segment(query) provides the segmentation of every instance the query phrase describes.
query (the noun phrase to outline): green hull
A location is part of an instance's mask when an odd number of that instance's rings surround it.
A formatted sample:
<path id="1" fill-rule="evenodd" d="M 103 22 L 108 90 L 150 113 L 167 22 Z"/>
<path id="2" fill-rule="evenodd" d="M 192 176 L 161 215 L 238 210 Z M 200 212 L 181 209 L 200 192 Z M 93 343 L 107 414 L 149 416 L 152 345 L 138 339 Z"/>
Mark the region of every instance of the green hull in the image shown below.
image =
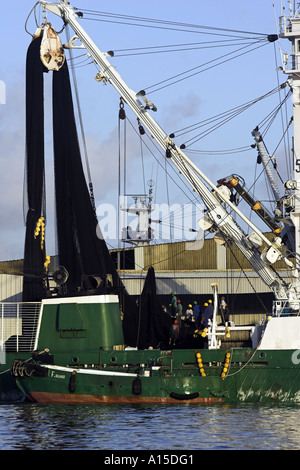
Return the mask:
<path id="1" fill-rule="evenodd" d="M 216 348 L 182 349 L 165 350 L 153 349 L 140 350 L 125 348 L 119 306 L 117 297 L 103 295 L 78 298 L 48 299 L 42 302 L 32 358 L 27 360 L 16 355 L 11 367 L 11 377 L 24 395 L 31 400 L 42 403 L 231 403 L 239 402 L 252 403 L 300 403 L 300 350 L 294 348 L 299 344 L 300 332 L 300 317 L 273 318 L 262 327 L 253 328 L 251 340 L 253 347 L 234 347 L 228 343 L 220 330 L 223 348 Z"/>
<path id="2" fill-rule="evenodd" d="M 163 351 L 115 351 L 106 357 L 107 364 L 100 367 L 90 367 L 82 368 L 45 365 L 36 369 L 20 365 L 17 374 L 16 381 L 21 390 L 31 400 L 41 403 L 234 403 L 238 402 L 251 403 L 300 403 L 300 366 L 293 363 L 294 351 L 258 351 L 254 349 L 238 349 L 234 350 L 203 350 L 199 351 L 185 350 Z M 224 374 L 225 359 L 229 352 L 230 357 L 227 369 Z M 197 359 L 197 352 L 201 354 L 202 363 L 200 368 Z M 133 365 L 129 361 L 134 359 L 145 362 Z M 114 367 L 109 366 L 113 357 Z"/>

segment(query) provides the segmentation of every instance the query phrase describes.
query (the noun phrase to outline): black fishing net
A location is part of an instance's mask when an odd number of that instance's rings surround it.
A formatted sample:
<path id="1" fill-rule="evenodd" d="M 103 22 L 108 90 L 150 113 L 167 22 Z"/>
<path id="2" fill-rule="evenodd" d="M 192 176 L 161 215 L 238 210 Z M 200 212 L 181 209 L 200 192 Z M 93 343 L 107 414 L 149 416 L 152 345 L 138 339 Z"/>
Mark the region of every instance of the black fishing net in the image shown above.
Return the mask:
<path id="1" fill-rule="evenodd" d="M 171 325 L 171 319 L 170 315 L 164 312 L 158 298 L 156 290 L 156 284 L 154 268 L 150 267 L 148 270 L 143 289 L 139 302 L 139 309 L 140 321 L 138 326 L 137 335 L 138 340 L 137 345 L 139 349 L 145 349 L 150 347 L 157 348 L 167 348 Z"/>
<path id="2" fill-rule="evenodd" d="M 43 74 L 44 68 L 41 61 L 37 61 L 39 54 L 41 38 L 38 38 L 31 42 L 27 52 L 26 69 L 26 154 L 25 177 L 25 197 L 27 201 L 26 227 L 24 261 L 23 302 L 39 300 L 45 294 L 43 278 L 44 268 L 44 253 L 41 247 L 41 238 L 34 235 L 38 221 L 44 213 L 45 182 L 44 171 L 44 97 Z"/>
<path id="3" fill-rule="evenodd" d="M 64 266 L 70 274 L 67 283 L 68 292 L 76 292 L 81 287 L 83 276 L 97 276 L 103 280 L 107 279 L 107 274 L 111 275 L 110 281 L 114 287 L 119 287 L 121 284 L 105 242 L 101 237 L 100 230 L 97 226 L 97 219 L 86 182 L 82 164 L 75 122 L 70 82 L 67 64 L 66 61 L 60 72 L 53 72 L 53 115 L 55 186 L 56 206 L 57 239 L 60 264 Z"/>
<path id="4" fill-rule="evenodd" d="M 57 243 L 59 264 L 68 272 L 68 278 L 65 283 L 64 295 L 83 295 L 109 293 L 118 293 L 123 317 L 124 338 L 127 345 L 142 348 L 155 347 L 168 339 L 169 329 L 169 319 L 163 316 L 156 292 L 154 268 L 149 270 L 139 304 L 126 292 L 100 231 L 93 203 L 87 185 L 82 164 L 75 119 L 67 61 L 61 69 L 53 72 L 53 129 Z M 44 185 L 44 135 L 43 74 L 45 70 L 40 59 L 40 46 L 41 38 L 33 39 L 28 49 L 27 60 L 26 93 L 26 184 L 28 208 L 27 212 L 24 263 L 23 301 L 38 301 L 49 295 L 46 279 L 45 262 L 45 243 L 41 244 L 41 237 L 35 235 L 37 224 L 41 216 L 45 216 L 44 205 L 45 190 Z"/>

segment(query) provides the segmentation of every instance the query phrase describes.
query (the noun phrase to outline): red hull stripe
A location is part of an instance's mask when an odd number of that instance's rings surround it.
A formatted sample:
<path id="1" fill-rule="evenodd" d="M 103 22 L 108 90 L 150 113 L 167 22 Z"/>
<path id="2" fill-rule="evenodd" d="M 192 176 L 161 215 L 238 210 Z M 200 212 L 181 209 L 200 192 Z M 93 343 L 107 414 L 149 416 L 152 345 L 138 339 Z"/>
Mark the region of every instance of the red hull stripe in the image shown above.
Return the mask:
<path id="1" fill-rule="evenodd" d="M 32 392 L 27 398 L 39 403 L 82 403 L 89 404 L 112 403 L 163 403 L 169 404 L 182 403 L 224 403 L 224 398 L 210 397 L 212 398 L 200 397 L 191 400 L 179 400 L 169 397 L 134 397 L 106 396 L 88 395 L 66 394 L 62 394 L 42 392 Z"/>

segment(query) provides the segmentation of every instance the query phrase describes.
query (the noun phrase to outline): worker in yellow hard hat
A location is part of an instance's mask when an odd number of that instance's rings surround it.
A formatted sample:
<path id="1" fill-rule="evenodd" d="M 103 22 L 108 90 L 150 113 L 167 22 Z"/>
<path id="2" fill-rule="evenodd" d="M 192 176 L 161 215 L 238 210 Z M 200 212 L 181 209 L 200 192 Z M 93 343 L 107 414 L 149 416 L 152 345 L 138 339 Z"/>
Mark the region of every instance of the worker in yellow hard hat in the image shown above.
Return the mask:
<path id="1" fill-rule="evenodd" d="M 185 315 L 185 319 L 188 323 L 189 322 L 192 320 L 193 314 L 192 306 L 193 305 L 189 304 L 187 309 L 186 310 Z"/>
<path id="2" fill-rule="evenodd" d="M 204 304 L 204 305 L 203 322 L 204 327 L 207 328 L 208 326 L 208 322 L 211 318 L 212 320 L 213 312 L 213 306 L 211 301 L 209 301 Z"/>

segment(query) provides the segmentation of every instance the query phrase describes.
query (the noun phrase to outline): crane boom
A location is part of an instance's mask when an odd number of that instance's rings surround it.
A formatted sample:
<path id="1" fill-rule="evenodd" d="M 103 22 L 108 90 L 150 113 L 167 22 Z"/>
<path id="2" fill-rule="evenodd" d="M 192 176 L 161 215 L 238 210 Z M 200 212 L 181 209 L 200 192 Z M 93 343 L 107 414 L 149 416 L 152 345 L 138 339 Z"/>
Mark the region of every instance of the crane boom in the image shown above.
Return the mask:
<path id="1" fill-rule="evenodd" d="M 41 0 L 40 3 L 49 11 L 61 17 L 65 23 L 69 24 L 76 35 L 68 42 L 67 47 L 73 47 L 75 42 L 78 38 L 82 45 L 93 58 L 95 62 L 99 67 L 98 79 L 114 86 L 121 98 L 132 110 L 143 125 L 149 132 L 180 172 L 199 195 L 207 208 L 205 219 L 202 223 L 207 227 L 221 233 L 225 240 L 229 239 L 234 242 L 261 278 L 274 292 L 277 299 L 295 300 L 298 296 L 295 287 L 287 284 L 269 265 L 280 259 L 284 260 L 289 269 L 293 267 L 290 261 L 286 259 L 281 250 L 281 241 L 279 237 L 271 241 L 248 219 L 240 211 L 229 199 L 228 194 L 212 183 L 206 175 L 195 165 L 173 141 L 171 137 L 158 125 L 148 110 L 152 107 L 156 109 L 151 102 L 146 99 L 145 91 L 134 92 L 123 80 L 108 59 L 108 54 L 102 52 L 82 27 L 78 20 L 81 15 L 75 12 L 73 7 L 65 0 L 58 3 L 49 2 Z M 232 210 L 254 231 L 254 236 L 246 235 L 226 209 L 226 205 Z M 264 243 L 267 247 L 262 255 L 257 248 Z"/>
<path id="2" fill-rule="evenodd" d="M 262 138 L 261 134 L 258 129 L 259 128 L 255 128 L 252 132 L 252 134 L 255 140 L 258 151 L 260 156 L 267 176 L 270 184 L 273 195 L 275 201 L 279 201 L 281 196 L 279 190 L 277 183 L 274 178 L 269 164 L 270 160 L 270 156 L 269 156 Z"/>

